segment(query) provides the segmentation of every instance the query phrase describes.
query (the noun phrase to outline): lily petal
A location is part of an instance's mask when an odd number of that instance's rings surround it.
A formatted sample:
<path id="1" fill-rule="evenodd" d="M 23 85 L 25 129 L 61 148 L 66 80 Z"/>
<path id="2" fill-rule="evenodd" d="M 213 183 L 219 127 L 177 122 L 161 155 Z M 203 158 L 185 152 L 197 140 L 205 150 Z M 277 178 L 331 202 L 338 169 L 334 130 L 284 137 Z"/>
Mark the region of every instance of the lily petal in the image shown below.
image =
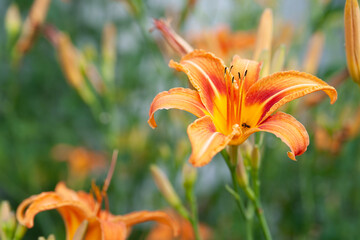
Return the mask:
<path id="1" fill-rule="evenodd" d="M 52 192 L 45 192 L 38 195 L 35 195 L 23 201 L 19 206 L 16 213 L 18 221 L 22 224 L 29 228 L 33 227 L 34 223 L 34 219 L 37 214 L 44 211 L 55 209 L 57 209 L 62 216 L 66 227 L 66 233 L 67 239 L 72 239 L 77 229 L 84 219 L 88 218 L 91 213 L 85 205 L 78 201 L 64 200 L 59 194 Z"/>
<path id="2" fill-rule="evenodd" d="M 127 238 L 127 234 L 128 232 L 126 226 L 123 222 L 103 221 L 101 221 L 101 228 L 102 236 L 102 240 L 110 240 L 115 239 L 120 240 L 124 240 Z M 88 233 L 87 236 L 90 236 L 88 237 L 95 236 L 91 233 Z M 89 240 L 92 239 L 100 239 L 98 238 L 89 238 Z"/>
<path id="3" fill-rule="evenodd" d="M 306 151 L 307 147 L 309 144 L 309 137 L 307 132 L 304 126 L 293 117 L 291 115 L 281 112 L 279 112 L 266 119 L 263 123 L 259 125 L 257 129 L 261 131 L 269 132 L 274 134 L 278 137 L 286 144 L 290 147 L 291 152 L 288 152 L 289 159 L 296 160 L 295 157 L 302 154 Z"/>
<path id="4" fill-rule="evenodd" d="M 200 99 L 199 94 L 194 90 L 183 88 L 174 88 L 167 91 L 161 92 L 155 97 L 150 107 L 148 124 L 153 128 L 157 126 L 154 118 L 154 114 L 157 110 L 174 108 L 187 111 L 193 114 L 198 117 L 204 116 L 207 112 L 206 108 L 202 103 Z"/>
<path id="5" fill-rule="evenodd" d="M 332 104 L 337 100 L 337 92 L 334 88 L 318 78 L 310 74 L 294 71 L 287 71 L 285 72 L 279 72 L 263 78 L 259 80 L 251 86 L 246 94 L 244 107 L 242 116 L 242 122 L 244 122 L 250 126 L 257 126 L 283 105 L 288 102 L 313 92 L 322 90 L 329 96 Z"/>
<path id="6" fill-rule="evenodd" d="M 179 232 L 179 227 L 177 223 L 166 213 L 162 211 L 139 211 L 120 216 L 115 217 L 111 220 L 114 222 L 118 222 L 119 221 L 123 223 L 129 228 L 134 225 L 136 224 L 145 222 L 150 221 L 156 221 L 160 223 L 162 223 L 168 226 L 173 230 L 174 236 L 177 236 Z"/>
<path id="7" fill-rule="evenodd" d="M 198 119 L 190 125 L 187 130 L 188 134 L 192 147 L 192 153 L 190 157 L 189 162 L 196 167 L 200 167 L 205 165 L 209 163 L 213 157 L 215 155 L 223 149 L 231 140 L 234 135 L 238 133 L 235 129 L 229 136 L 227 136 L 217 131 L 215 126 L 209 116 L 205 116 Z"/>
<path id="8" fill-rule="evenodd" d="M 199 93 L 202 102 L 211 115 L 222 118 L 225 122 L 226 110 L 226 90 L 224 78 L 224 72 L 225 66 L 222 60 L 216 57 L 211 53 L 200 50 L 194 50 L 194 51 L 184 56 L 179 63 L 177 63 L 171 60 L 169 66 L 179 71 L 182 71 L 187 74 L 189 80 L 193 86 Z"/>
<path id="9" fill-rule="evenodd" d="M 248 92 L 247 91 L 258 79 L 261 65 L 262 64 L 255 61 L 240 58 L 238 55 L 234 55 L 231 65 L 232 67 L 233 65 L 232 71 L 232 75 L 238 78 L 239 72 L 242 79 L 243 78 L 246 71 L 246 75 L 244 85 L 244 92 Z"/>

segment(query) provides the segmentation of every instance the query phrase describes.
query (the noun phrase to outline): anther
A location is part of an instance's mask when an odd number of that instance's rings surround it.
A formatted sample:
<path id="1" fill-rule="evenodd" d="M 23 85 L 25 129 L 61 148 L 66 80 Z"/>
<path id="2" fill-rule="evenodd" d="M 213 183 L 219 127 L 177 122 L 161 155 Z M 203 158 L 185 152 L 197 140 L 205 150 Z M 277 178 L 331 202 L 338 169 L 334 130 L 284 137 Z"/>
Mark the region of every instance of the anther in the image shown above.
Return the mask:
<path id="1" fill-rule="evenodd" d="M 235 81 L 234 77 L 232 77 L 232 83 L 236 82 Z"/>
<path id="2" fill-rule="evenodd" d="M 232 71 L 233 65 L 231 65 L 230 69 L 230 73 Z"/>
<path id="3" fill-rule="evenodd" d="M 245 78 L 247 74 L 247 70 L 246 68 L 244 75 Z"/>
<path id="4" fill-rule="evenodd" d="M 225 67 L 224 70 L 224 74 L 228 73 L 227 72 L 227 67 Z"/>
<path id="5" fill-rule="evenodd" d="M 239 80 L 241 80 L 241 76 L 239 71 L 238 74 Z"/>

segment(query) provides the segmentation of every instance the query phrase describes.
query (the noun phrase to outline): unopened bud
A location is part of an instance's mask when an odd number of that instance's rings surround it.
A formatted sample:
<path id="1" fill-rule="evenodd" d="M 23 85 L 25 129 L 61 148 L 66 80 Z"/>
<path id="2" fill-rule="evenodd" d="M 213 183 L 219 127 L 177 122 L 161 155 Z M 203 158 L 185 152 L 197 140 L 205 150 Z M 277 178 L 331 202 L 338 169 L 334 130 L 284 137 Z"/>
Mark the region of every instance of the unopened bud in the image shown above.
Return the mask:
<path id="1" fill-rule="evenodd" d="M 255 145 L 255 146 L 252 151 L 251 158 L 251 163 L 252 169 L 256 170 L 259 169 L 261 162 L 260 150 L 258 146 L 259 145 Z"/>
<path id="2" fill-rule="evenodd" d="M 266 9 L 265 9 L 260 19 L 257 35 L 256 41 L 256 45 L 253 57 L 253 59 L 257 61 L 260 59 L 260 55 L 265 51 L 268 51 L 270 57 L 271 53 L 271 49 L 273 34 L 273 17 L 272 10 L 268 8 Z"/>
<path id="3" fill-rule="evenodd" d="M 158 167 L 156 165 L 152 165 L 150 168 L 153 178 L 158 188 L 165 198 L 170 205 L 176 208 L 177 206 L 181 205 L 181 202 L 179 198 L 168 179 L 164 172 Z"/>
<path id="4" fill-rule="evenodd" d="M 242 156 L 239 153 L 239 158 L 236 167 L 236 175 L 239 186 L 243 188 L 244 186 L 245 188 L 248 184 L 248 178 L 247 173 Z"/>
<path id="5" fill-rule="evenodd" d="M 197 176 L 197 172 L 196 168 L 188 164 L 184 164 L 183 171 L 183 184 L 185 189 L 187 188 L 191 188 L 194 184 L 196 182 Z"/>
<path id="6" fill-rule="evenodd" d="M 318 68 L 322 54 L 325 41 L 325 37 L 323 33 L 321 32 L 317 32 L 312 35 L 308 45 L 308 49 L 307 49 L 303 65 L 303 71 L 304 71 L 311 74 L 316 74 L 318 70 Z"/>
<path id="7" fill-rule="evenodd" d="M 3 201 L 0 206 L 0 224 L 1 230 L 4 234 L 6 238 L 5 239 L 10 238 L 8 239 L 12 238 L 13 235 L 15 231 L 16 225 L 16 220 L 14 212 L 12 211 L 10 205 L 8 201 Z"/>
<path id="8" fill-rule="evenodd" d="M 155 28 L 159 30 L 166 41 L 176 53 L 177 53 L 181 56 L 183 56 L 193 51 L 193 49 L 190 45 L 189 43 L 188 43 L 173 30 L 169 24 L 163 20 L 154 19 L 154 22 Z"/>
<path id="9" fill-rule="evenodd" d="M 360 56 L 360 12 L 358 2 L 357 0 L 346 0 L 345 8 L 344 12 L 345 38 L 345 43 L 347 62 L 348 68 L 351 76 L 353 80 L 358 84 L 360 84 L 360 64 L 359 60 Z"/>
<path id="10" fill-rule="evenodd" d="M 18 42 L 17 43 L 17 50 L 21 53 L 23 54 L 27 52 L 32 46 L 35 39 L 35 37 L 41 26 L 45 20 L 50 2 L 50 0 L 35 0 L 33 3 L 28 16 L 24 23 L 21 35 Z"/>
<path id="11" fill-rule="evenodd" d="M 103 31 L 102 48 L 102 56 L 103 58 L 102 71 L 105 81 L 112 82 L 114 81 L 115 72 L 116 54 L 116 28 L 114 24 L 110 23 L 109 23 L 107 24 L 106 24 Z"/>
<path id="12" fill-rule="evenodd" d="M 285 61 L 285 56 L 286 50 L 285 45 L 281 45 L 275 52 L 271 62 L 271 69 L 270 73 L 273 73 L 278 72 L 283 70 Z"/>
<path id="13" fill-rule="evenodd" d="M 14 240 L 19 240 L 23 239 L 24 236 L 27 230 L 27 228 L 23 225 L 18 223 L 17 225 L 13 239 Z"/>
<path id="14" fill-rule="evenodd" d="M 8 9 L 5 16 L 5 28 L 9 36 L 9 39 L 12 41 L 18 34 L 20 30 L 22 22 L 19 10 L 16 4 L 13 3 Z"/>
<path id="15" fill-rule="evenodd" d="M 51 234 L 47 237 L 49 238 L 46 238 L 42 236 L 37 239 L 39 240 L 56 240 L 55 236 L 52 234 Z"/>

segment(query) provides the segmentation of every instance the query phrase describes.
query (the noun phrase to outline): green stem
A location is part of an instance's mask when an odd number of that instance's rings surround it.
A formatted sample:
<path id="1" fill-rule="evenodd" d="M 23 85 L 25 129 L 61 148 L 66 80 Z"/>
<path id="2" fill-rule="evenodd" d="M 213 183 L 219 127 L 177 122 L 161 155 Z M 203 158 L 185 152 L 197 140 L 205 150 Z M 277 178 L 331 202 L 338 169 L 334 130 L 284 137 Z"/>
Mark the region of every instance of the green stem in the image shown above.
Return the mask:
<path id="1" fill-rule="evenodd" d="M 262 229 L 266 240 L 272 240 L 272 239 L 268 225 L 261 206 L 260 200 L 249 186 L 247 186 L 243 188 L 243 189 L 245 193 L 248 197 L 253 203 L 255 207 L 255 211 L 258 218 L 260 222 L 260 225 Z"/>
<path id="2" fill-rule="evenodd" d="M 186 197 L 188 201 L 189 201 L 191 214 L 190 219 L 189 219 L 193 227 L 195 235 L 195 239 L 197 240 L 201 240 L 201 238 L 198 225 L 198 221 L 197 206 L 196 200 L 193 187 L 192 185 L 190 188 L 186 189 Z"/>
<path id="3" fill-rule="evenodd" d="M 244 204 L 241 198 L 240 199 L 240 194 L 237 185 L 238 185 L 237 183 L 235 169 L 232 165 L 231 167 L 230 158 L 226 150 L 222 150 L 221 153 L 230 171 L 232 180 L 233 188 L 238 197 L 236 198 L 235 199 L 237 205 L 240 211 L 242 216 L 245 221 L 248 221 L 248 216 L 247 216 Z"/>
<path id="4" fill-rule="evenodd" d="M 254 167 L 251 172 L 252 172 L 253 187 L 255 194 L 256 198 L 260 199 L 260 186 L 259 173 L 258 169 L 254 169 Z"/>

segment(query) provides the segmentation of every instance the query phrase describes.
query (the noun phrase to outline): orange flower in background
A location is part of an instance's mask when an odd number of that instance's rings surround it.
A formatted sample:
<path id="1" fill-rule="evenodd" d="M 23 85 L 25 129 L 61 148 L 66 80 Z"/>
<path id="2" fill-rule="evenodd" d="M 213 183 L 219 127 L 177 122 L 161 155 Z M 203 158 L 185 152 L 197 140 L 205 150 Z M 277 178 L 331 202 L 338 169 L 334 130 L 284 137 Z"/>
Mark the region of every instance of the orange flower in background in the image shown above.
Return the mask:
<path id="1" fill-rule="evenodd" d="M 171 60 L 169 66 L 186 73 L 192 85 L 196 90 L 181 88 L 175 88 L 158 94 L 154 99 L 150 107 L 148 124 L 153 128 L 157 126 L 153 115 L 157 110 L 175 108 L 188 111 L 199 117 L 194 123 L 190 124 L 187 131 L 192 147 L 192 153 L 189 160 L 194 166 L 203 166 L 210 162 L 213 156 L 229 145 L 238 145 L 242 143 L 252 134 L 259 131 L 263 131 L 273 133 L 289 146 L 291 151 L 287 155 L 295 161 L 295 156 L 300 155 L 305 152 L 309 143 L 309 137 L 303 125 L 290 115 L 280 112 L 273 114 L 277 109 L 288 102 L 315 91 L 323 90 L 330 98 L 333 104 L 337 98 L 337 93 L 335 89 L 316 77 L 306 73 L 294 71 L 278 72 L 263 78 L 259 79 L 260 63 L 234 56 L 231 67 L 227 69 L 222 60 L 207 52 L 200 50 L 195 50 L 181 59 L 180 64 Z"/>
<path id="2" fill-rule="evenodd" d="M 255 32 L 249 31 L 239 31 L 233 32 L 226 26 L 221 26 L 216 29 L 207 31 L 203 31 L 198 34 L 193 34 L 190 40 L 197 49 L 205 49 L 209 50 L 218 56 L 224 59 L 232 56 L 232 54 L 241 52 L 243 56 L 244 55 L 249 55 L 248 52 L 252 51 L 255 45 L 256 40 L 256 36 Z"/>
<path id="3" fill-rule="evenodd" d="M 252 49 L 255 45 L 255 41 L 256 37 L 255 33 L 248 31 L 243 31 L 231 32 L 229 28 L 225 26 L 222 26 L 217 29 L 213 30 L 203 31 L 197 34 L 192 34 L 190 41 L 197 49 L 205 49 L 210 50 L 219 56 L 223 58 L 227 58 L 231 54 L 235 52 L 244 51 L 248 51 Z M 154 19 L 154 27 L 159 30 L 166 41 L 173 51 L 179 55 L 179 56 L 183 56 L 193 51 L 193 48 L 188 42 L 175 32 L 175 31 L 170 25 L 169 21 L 158 19 Z"/>
<path id="4" fill-rule="evenodd" d="M 195 236 L 194 233 L 193 228 L 190 222 L 186 220 L 185 219 L 174 212 L 173 211 L 169 211 L 169 215 L 178 223 L 179 227 L 179 236 L 175 239 L 180 240 L 195 240 Z M 171 229 L 162 224 L 157 224 L 157 226 L 152 229 L 146 239 L 147 240 L 167 240 L 174 239 L 172 234 Z M 199 223 L 199 227 L 200 235 L 202 240 L 207 240 L 211 239 L 212 235 L 212 231 L 209 227 L 204 224 Z"/>
<path id="5" fill-rule="evenodd" d="M 59 144 L 52 148 L 52 157 L 59 161 L 66 161 L 69 165 L 70 175 L 75 177 L 80 178 L 86 177 L 89 173 L 94 173 L 103 171 L 107 167 L 107 162 L 104 154 L 103 153 L 90 150 L 83 147 L 74 147 L 69 145 L 63 144 Z"/>
<path id="6" fill-rule="evenodd" d="M 166 212 L 158 211 L 143 211 L 135 212 L 121 216 L 112 215 L 108 210 L 101 210 L 101 201 L 95 201 L 92 195 L 82 191 L 76 192 L 67 188 L 63 182 L 57 184 L 54 192 L 44 192 L 38 195 L 31 196 L 30 198 L 24 200 L 18 207 L 16 215 L 19 222 L 29 228 L 32 228 L 34 224 L 34 219 L 37 214 L 44 211 L 56 209 L 60 214 L 64 221 L 66 229 L 66 240 L 72 240 L 80 225 L 86 220 L 87 222 L 87 228 L 82 239 L 87 240 L 119 240 L 126 239 L 130 232 L 130 227 L 136 224 L 148 221 L 157 221 L 165 224 L 172 228 L 173 233 L 177 233 L 177 225 Z M 94 190 L 99 200 L 99 189 L 95 188 Z"/>

